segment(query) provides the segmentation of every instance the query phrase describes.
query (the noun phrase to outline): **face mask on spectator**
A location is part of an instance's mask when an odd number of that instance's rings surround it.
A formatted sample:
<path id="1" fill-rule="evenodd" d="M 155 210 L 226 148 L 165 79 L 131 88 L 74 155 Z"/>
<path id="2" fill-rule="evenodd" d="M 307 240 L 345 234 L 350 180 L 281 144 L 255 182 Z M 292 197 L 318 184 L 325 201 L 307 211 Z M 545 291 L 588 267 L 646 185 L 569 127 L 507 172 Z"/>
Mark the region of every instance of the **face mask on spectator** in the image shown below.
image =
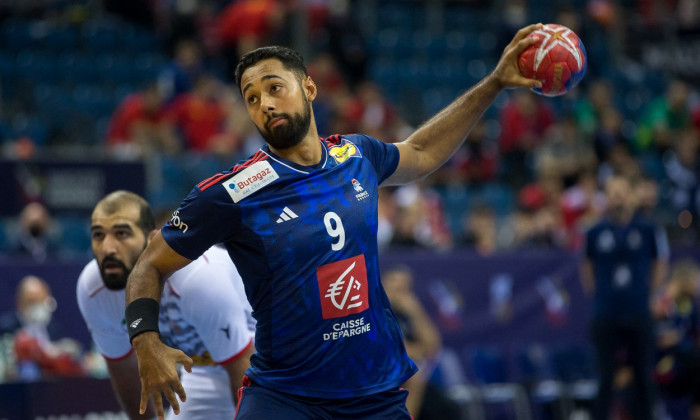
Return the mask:
<path id="1" fill-rule="evenodd" d="M 49 324 L 51 320 L 53 312 L 55 309 L 55 303 L 52 304 L 53 300 L 49 298 L 46 302 L 33 304 L 26 309 L 23 314 L 26 321 L 32 324 L 40 325 L 45 326 Z"/>

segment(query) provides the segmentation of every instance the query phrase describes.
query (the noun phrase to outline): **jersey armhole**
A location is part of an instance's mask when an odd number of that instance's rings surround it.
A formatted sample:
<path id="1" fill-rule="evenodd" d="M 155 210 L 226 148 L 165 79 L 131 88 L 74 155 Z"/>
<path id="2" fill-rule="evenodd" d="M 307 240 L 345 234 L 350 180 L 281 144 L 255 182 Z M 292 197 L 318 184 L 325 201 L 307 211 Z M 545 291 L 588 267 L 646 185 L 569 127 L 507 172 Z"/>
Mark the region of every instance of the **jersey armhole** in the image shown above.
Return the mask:
<path id="1" fill-rule="evenodd" d="M 106 361 L 111 362 L 116 362 L 121 361 L 129 357 L 134 351 L 134 350 L 132 347 L 125 355 L 114 358 L 109 357 L 103 354 L 102 355 L 102 356 Z"/>
<path id="2" fill-rule="evenodd" d="M 236 354 L 229 358 L 223 361 L 219 362 L 217 362 L 217 364 L 223 366 L 231 363 L 242 356 L 253 344 L 253 339 L 251 338 L 248 344 L 240 351 Z"/>

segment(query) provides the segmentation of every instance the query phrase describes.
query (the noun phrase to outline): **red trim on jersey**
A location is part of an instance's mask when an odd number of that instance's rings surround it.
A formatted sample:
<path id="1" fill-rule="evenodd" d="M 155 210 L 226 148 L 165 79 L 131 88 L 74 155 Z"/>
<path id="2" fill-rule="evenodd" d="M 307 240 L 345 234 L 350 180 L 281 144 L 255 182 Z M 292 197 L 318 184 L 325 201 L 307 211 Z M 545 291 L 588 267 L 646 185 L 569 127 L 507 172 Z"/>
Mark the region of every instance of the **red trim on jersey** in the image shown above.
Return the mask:
<path id="1" fill-rule="evenodd" d="M 180 296 L 173 288 L 171 284 L 167 280 L 168 286 L 170 290 L 175 296 L 179 298 Z"/>
<path id="2" fill-rule="evenodd" d="M 217 364 L 222 365 L 222 366 L 230 363 L 234 361 L 243 355 L 253 344 L 253 339 L 251 339 L 249 343 L 240 351 L 236 354 L 229 358 L 221 362 L 217 362 Z"/>
<path id="3" fill-rule="evenodd" d="M 203 191 L 228 176 L 233 175 L 231 174 L 228 173 L 224 174 L 218 174 L 211 177 L 201 182 L 196 186 L 199 188 Z"/>
<path id="4" fill-rule="evenodd" d="M 129 357 L 134 351 L 134 349 L 132 348 L 124 355 L 116 358 L 112 358 L 105 356 L 103 353 L 102 355 L 105 360 L 109 362 L 115 362 L 123 360 Z"/>
<path id="5" fill-rule="evenodd" d="M 253 164 L 265 159 L 269 156 L 261 150 L 259 150 L 255 155 L 245 162 L 234 166 L 232 170 L 233 174 L 252 165 Z"/>
<path id="6" fill-rule="evenodd" d="M 105 287 L 104 283 L 100 288 L 97 289 L 89 295 L 89 298 L 95 297 L 94 296 L 105 288 Z"/>
<path id="7" fill-rule="evenodd" d="M 238 414 L 240 405 L 242 400 L 244 387 L 245 388 L 251 385 L 252 383 L 250 379 L 247 375 L 244 375 L 243 378 L 242 382 L 242 386 L 237 390 L 237 401 L 238 399 L 236 406 L 236 416 L 234 416 L 234 420 Z"/>
<path id="8" fill-rule="evenodd" d="M 342 139 L 341 135 L 337 134 L 330 136 L 325 139 L 321 139 L 330 147 L 331 146 L 337 145 L 341 143 Z"/>

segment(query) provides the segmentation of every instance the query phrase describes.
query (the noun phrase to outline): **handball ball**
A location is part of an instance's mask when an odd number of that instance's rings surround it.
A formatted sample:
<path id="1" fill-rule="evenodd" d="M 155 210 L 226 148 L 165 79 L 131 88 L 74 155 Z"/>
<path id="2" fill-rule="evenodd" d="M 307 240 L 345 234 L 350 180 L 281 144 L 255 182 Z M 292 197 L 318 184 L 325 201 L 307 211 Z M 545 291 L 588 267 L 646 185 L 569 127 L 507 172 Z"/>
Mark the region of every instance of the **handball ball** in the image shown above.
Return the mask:
<path id="1" fill-rule="evenodd" d="M 543 87 L 531 89 L 536 93 L 546 96 L 559 96 L 573 89 L 579 82 L 583 76 L 587 65 L 587 58 L 584 46 L 578 36 L 570 29 L 564 26 L 555 24 L 547 24 L 532 33 L 527 37 L 536 37 L 539 41 L 529 47 L 521 53 L 518 59 L 518 65 L 520 72 L 524 77 L 539 80 Z"/>

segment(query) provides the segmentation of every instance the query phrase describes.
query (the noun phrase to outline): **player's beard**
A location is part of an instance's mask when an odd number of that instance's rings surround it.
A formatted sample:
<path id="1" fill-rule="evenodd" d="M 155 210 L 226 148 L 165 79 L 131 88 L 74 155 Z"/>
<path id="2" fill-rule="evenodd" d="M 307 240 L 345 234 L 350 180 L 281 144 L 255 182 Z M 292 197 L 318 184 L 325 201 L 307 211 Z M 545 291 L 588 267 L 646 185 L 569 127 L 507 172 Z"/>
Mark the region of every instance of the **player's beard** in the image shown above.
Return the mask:
<path id="1" fill-rule="evenodd" d="M 260 133 L 269 145 L 275 149 L 282 150 L 290 148 L 300 143 L 304 138 L 308 132 L 311 121 L 311 114 L 308 100 L 304 96 L 304 111 L 303 115 L 299 113 L 292 115 L 284 113 L 272 113 L 269 119 L 281 117 L 287 119 L 286 123 L 280 125 L 264 132 L 259 129 Z"/>
<path id="2" fill-rule="evenodd" d="M 133 263 L 131 268 L 127 267 L 124 262 L 114 257 L 107 256 L 99 264 L 100 273 L 106 288 L 110 290 L 121 290 L 125 289 L 128 278 L 133 268 Z M 105 263 L 113 263 L 118 265 L 121 269 L 121 273 L 117 274 L 109 274 L 105 272 Z M 146 245 L 143 248 L 134 259 L 134 264 L 137 259 L 139 254 L 145 249 Z"/>

